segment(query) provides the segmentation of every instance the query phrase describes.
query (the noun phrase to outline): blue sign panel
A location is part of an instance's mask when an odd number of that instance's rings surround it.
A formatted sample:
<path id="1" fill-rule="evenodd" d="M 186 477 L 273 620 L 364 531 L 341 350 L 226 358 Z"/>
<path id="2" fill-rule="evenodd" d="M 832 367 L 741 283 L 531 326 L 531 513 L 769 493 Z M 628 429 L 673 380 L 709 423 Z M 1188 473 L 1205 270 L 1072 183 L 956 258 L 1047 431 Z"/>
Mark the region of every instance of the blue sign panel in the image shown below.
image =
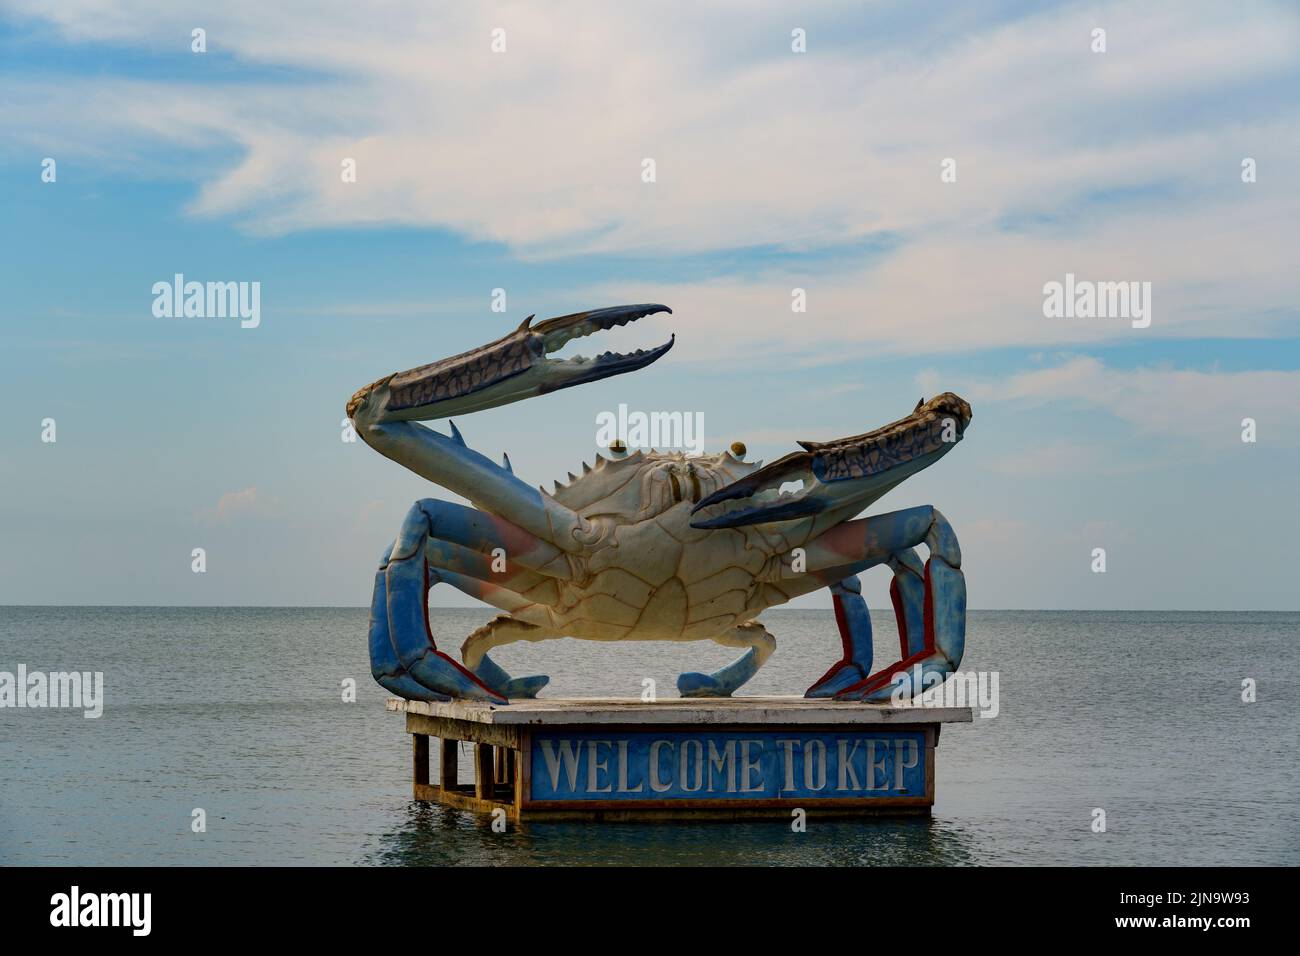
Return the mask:
<path id="1" fill-rule="evenodd" d="M 926 796 L 924 733 L 919 731 L 805 732 L 795 729 L 779 731 L 548 731 L 537 727 L 531 739 L 530 801 L 592 801 L 883 798 Z"/>

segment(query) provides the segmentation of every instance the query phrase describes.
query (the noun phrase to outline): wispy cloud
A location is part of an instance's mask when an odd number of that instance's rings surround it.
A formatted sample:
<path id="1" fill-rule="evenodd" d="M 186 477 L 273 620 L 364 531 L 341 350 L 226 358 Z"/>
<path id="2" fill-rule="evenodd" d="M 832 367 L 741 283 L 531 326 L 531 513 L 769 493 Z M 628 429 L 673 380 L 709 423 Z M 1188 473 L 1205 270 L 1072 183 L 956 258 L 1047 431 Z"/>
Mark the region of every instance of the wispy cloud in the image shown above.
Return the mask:
<path id="1" fill-rule="evenodd" d="M 267 498 L 255 485 L 239 490 L 222 494 L 214 506 L 200 510 L 195 516 L 199 520 L 208 523 L 228 523 L 237 518 L 253 514 L 264 514 L 272 510 L 276 502 Z"/>
<path id="2" fill-rule="evenodd" d="M 1268 336 L 1296 325 L 1300 281 L 1291 256 L 1300 234 L 1300 197 L 1283 172 L 1300 150 L 1300 103 L 1277 93 L 1297 84 L 1300 22 L 1278 5 L 1158 4 L 1053 9 L 1010 22 L 994 20 L 937 39 L 925 29 L 903 30 L 885 54 L 868 26 L 844 23 L 830 3 L 800 9 L 812 26 L 806 55 L 789 52 L 790 13 L 728 4 L 707 11 L 688 3 L 643 9 L 576 3 L 550 6 L 392 4 L 382 18 L 349 4 L 176 3 L 162 12 L 143 0 L 69 0 L 56 6 L 9 0 L 11 13 L 51 21 L 72 42 L 106 41 L 184 58 L 183 75 L 163 81 L 83 76 L 23 81 L 0 112 L 15 142 L 54 142 L 70 152 L 94 147 L 106 162 L 154 163 L 160 141 L 179 164 L 229 143 L 239 154 L 172 172 L 200 177 L 194 215 L 231 217 L 263 234 L 369 222 L 433 226 L 507 244 L 523 257 L 635 252 L 674 256 L 766 245 L 791 250 L 825 247 L 887 234 L 899 237 L 898 249 L 876 263 L 805 276 L 786 268 L 757 279 L 655 284 L 656 296 L 706 318 L 715 334 L 693 354 L 823 354 L 826 344 L 860 355 L 879 348 L 926 352 L 1101 341 L 1132 333 L 1120 323 L 1044 320 L 1041 286 L 1065 274 L 1154 283 L 1156 316 L 1151 334 Z M 211 55 L 299 71 L 295 82 L 238 82 L 186 52 L 192 26 L 207 28 Z M 1103 23 L 1110 33 L 1107 53 L 1090 51 L 1090 30 Z M 792 316 L 789 290 L 806 286 L 810 311 Z M 1261 164 L 1257 184 L 1239 181 L 1244 155 Z M 957 183 L 940 183 L 940 162 L 956 159 Z M 490 52 L 491 30 L 506 30 L 506 53 Z M 341 182 L 342 159 L 357 160 L 357 182 Z M 658 163 L 655 184 L 640 181 L 645 157 Z"/>
<path id="3" fill-rule="evenodd" d="M 1241 446 L 1242 420 L 1255 419 L 1259 443 L 1292 448 L 1300 445 L 1300 371 L 1204 371 L 1161 367 L 1113 368 L 1094 358 L 1079 356 L 1052 367 L 1016 374 L 1002 381 L 971 380 L 962 385 L 974 401 L 1014 401 L 1039 406 L 1050 403 L 1099 410 L 1127 423 L 1135 432 L 1194 442 L 1209 450 Z M 1045 463 L 1056 455 L 1049 446 L 1039 450 Z"/>

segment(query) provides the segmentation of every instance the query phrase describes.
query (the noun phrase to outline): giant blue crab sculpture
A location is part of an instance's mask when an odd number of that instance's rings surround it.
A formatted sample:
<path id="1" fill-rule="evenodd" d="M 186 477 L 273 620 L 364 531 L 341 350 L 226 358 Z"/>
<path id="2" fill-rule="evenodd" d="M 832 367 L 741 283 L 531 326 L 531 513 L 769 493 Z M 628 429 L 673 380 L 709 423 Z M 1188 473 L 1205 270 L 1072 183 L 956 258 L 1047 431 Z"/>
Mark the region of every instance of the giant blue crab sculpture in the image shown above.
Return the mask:
<path id="1" fill-rule="evenodd" d="M 768 465 L 745 462 L 743 445 L 713 456 L 639 452 L 597 459 L 549 495 L 515 477 L 508 456 L 500 466 L 467 446 L 453 422 L 447 436 L 417 423 L 480 410 L 646 367 L 669 351 L 672 340 L 650 351 L 561 360 L 547 357 L 571 340 L 671 309 L 650 303 L 593 310 L 532 324 L 532 317 L 495 342 L 437 362 L 385 377 L 357 391 L 346 407 L 358 435 L 378 452 L 473 503 L 473 507 L 428 498 L 414 503 L 376 575 L 369 637 L 373 676 L 381 686 L 406 699 L 470 698 L 498 703 L 536 695 L 548 677 L 511 678 L 487 653 L 511 642 L 554 639 L 709 641 L 745 650 L 736 661 L 711 674 L 683 673 L 677 683 L 683 696 L 729 696 L 754 675 L 775 649 L 774 638 L 756 619 L 763 610 L 820 588 L 830 588 L 844 654 L 805 695 L 867 701 L 914 694 L 958 668 L 964 648 L 965 592 L 958 542 L 946 519 L 930 505 L 852 520 L 886 492 L 947 453 L 962 436 L 972 416 L 969 404 L 949 392 L 919 403 L 909 416 L 871 432 L 828 442 L 800 442 L 802 449 Z M 505 612 L 467 638 L 460 663 L 436 648 L 428 624 L 428 589 L 446 583 Z M 856 575 L 880 563 L 894 571 L 891 592 L 901 640 L 901 660 L 873 674 L 871 624 Z M 924 565 L 913 549 L 924 542 L 929 553 Z M 802 490 L 784 494 L 780 486 L 797 481 Z"/>

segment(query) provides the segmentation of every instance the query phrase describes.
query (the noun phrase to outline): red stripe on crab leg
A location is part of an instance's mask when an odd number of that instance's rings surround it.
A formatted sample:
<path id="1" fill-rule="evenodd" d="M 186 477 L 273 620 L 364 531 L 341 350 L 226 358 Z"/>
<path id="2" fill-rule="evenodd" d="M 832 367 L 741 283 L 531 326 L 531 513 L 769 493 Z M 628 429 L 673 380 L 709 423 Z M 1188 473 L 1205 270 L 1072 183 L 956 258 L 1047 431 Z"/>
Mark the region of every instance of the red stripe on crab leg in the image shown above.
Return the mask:
<path id="1" fill-rule="evenodd" d="M 837 695 L 837 699 L 881 701 L 891 699 L 896 692 L 902 699 L 910 699 L 929 687 L 938 685 L 959 666 L 964 650 L 966 605 L 966 590 L 962 572 L 948 564 L 942 557 L 934 555 L 925 564 L 924 640 L 921 650 L 908 656 Z M 917 678 L 918 668 L 920 676 L 919 687 Z"/>
<path id="2" fill-rule="evenodd" d="M 966 594 L 959 545 L 950 525 L 939 511 L 928 505 L 846 522 L 825 532 L 806 546 L 806 574 L 815 581 L 827 573 L 827 569 L 849 567 L 854 571 L 887 562 L 896 574 L 892 593 L 899 625 L 901 661 L 837 693 L 839 699 L 880 699 L 890 696 L 892 677 L 920 664 L 923 677 L 945 677 L 959 665 L 964 648 Z M 930 553 L 923 570 L 912 549 L 924 542 Z M 912 687 L 914 676 L 902 678 L 906 698 L 923 688 Z M 789 561 L 783 563 L 783 577 L 799 577 Z"/>
<path id="3" fill-rule="evenodd" d="M 897 577 L 891 580 L 890 589 L 891 602 L 895 613 L 897 628 L 900 640 L 900 659 L 909 656 L 907 623 Z"/>
<path id="4" fill-rule="evenodd" d="M 844 578 L 831 586 L 833 604 L 843 646 L 843 657 L 805 692 L 805 696 L 813 698 L 834 696 L 838 692 L 861 681 L 870 670 L 873 654 L 872 631 L 869 610 L 861 594 L 861 583 L 855 574 Z"/>
<path id="5" fill-rule="evenodd" d="M 886 563 L 895 572 L 891 585 L 891 595 L 900 641 L 900 658 L 906 658 L 923 650 L 925 633 L 924 612 L 926 590 L 924 580 L 925 574 L 924 565 L 914 550 L 910 549 L 893 554 Z"/>

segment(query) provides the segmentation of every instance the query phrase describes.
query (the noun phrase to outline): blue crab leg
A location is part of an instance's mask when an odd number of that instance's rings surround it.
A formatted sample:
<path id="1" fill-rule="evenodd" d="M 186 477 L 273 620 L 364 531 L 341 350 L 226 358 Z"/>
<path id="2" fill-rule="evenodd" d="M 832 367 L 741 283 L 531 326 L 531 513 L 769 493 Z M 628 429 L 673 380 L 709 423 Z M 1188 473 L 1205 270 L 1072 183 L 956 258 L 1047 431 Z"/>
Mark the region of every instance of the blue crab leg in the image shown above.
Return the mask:
<path id="1" fill-rule="evenodd" d="M 438 548 L 437 542 L 444 542 L 459 548 L 457 555 L 466 558 L 465 551 L 474 552 L 489 564 L 495 552 L 503 553 L 509 569 L 526 569 L 550 578 L 569 579 L 573 570 L 562 551 L 552 543 L 521 528 L 512 522 L 470 507 L 436 499 L 422 499 L 414 505 L 425 513 L 429 540 L 425 547 Z M 493 579 L 506 580 L 510 573 L 488 575 Z M 436 558 L 429 563 L 442 567 Z M 453 565 L 449 570 L 461 570 Z"/>
<path id="2" fill-rule="evenodd" d="M 806 691 L 805 696 L 811 698 L 831 697 L 850 686 L 858 683 L 869 675 L 873 656 L 872 630 L 868 606 L 862 597 L 860 580 L 854 575 L 830 585 L 836 621 L 841 637 L 843 649 L 843 657 Z"/>
<path id="3" fill-rule="evenodd" d="M 385 554 L 377 575 L 370 622 L 370 650 L 372 674 L 380 685 L 403 698 L 430 701 L 445 701 L 451 699 L 448 695 L 432 691 L 410 676 L 400 662 L 389 632 L 387 601 L 387 568 L 392 547 Z M 461 653 L 465 664 L 477 678 L 503 697 L 534 697 L 550 678 L 541 675 L 515 679 L 483 654 L 479 654 L 477 660 L 470 660 L 465 650 L 480 632 L 479 628 L 465 643 Z M 495 587 L 467 575 L 431 566 L 428 572 L 429 588 L 441 582 L 453 586 L 465 593 L 512 612 L 525 611 L 533 605 L 525 599 L 501 587 Z M 512 618 L 505 618 L 525 628 L 534 626 Z M 427 552 L 431 565 L 435 554 L 431 544 Z"/>
<path id="4" fill-rule="evenodd" d="M 714 638 L 714 642 L 727 646 L 748 648 L 745 654 L 735 661 L 709 674 L 689 672 L 678 675 L 677 688 L 683 697 L 729 697 L 758 671 L 775 650 L 775 639 L 758 621 L 750 621 L 739 625 L 722 635 Z"/>
<path id="5" fill-rule="evenodd" d="M 461 573 L 436 567 L 431 557 L 428 561 L 430 590 L 437 583 L 446 583 L 466 594 L 509 614 L 513 618 L 543 628 L 552 628 L 553 621 L 549 607 L 538 603 L 504 587 Z"/>
<path id="6" fill-rule="evenodd" d="M 514 679 L 485 653 L 489 648 L 519 640 L 538 641 L 560 637 L 556 633 L 507 615 L 502 615 L 471 633 L 462 646 L 462 657 L 467 666 L 483 681 L 509 698 L 534 698 L 550 680 L 543 674 Z"/>
<path id="7" fill-rule="evenodd" d="M 869 517 L 845 521 L 824 532 L 804 545 L 806 570 L 819 572 L 843 566 L 851 566 L 863 569 L 887 562 L 898 554 L 926 541 L 933 533 L 936 546 L 956 549 L 956 539 L 946 521 L 932 506 L 922 506 Z M 785 575 L 797 578 L 797 573 L 786 570 Z"/>
<path id="8" fill-rule="evenodd" d="M 873 643 L 869 611 L 860 591 L 860 583 L 854 575 L 829 586 L 843 647 L 843 657 L 808 689 L 805 696 L 812 698 L 831 697 L 869 677 L 873 657 Z M 911 548 L 889 556 L 884 562 L 894 573 L 890 590 L 901 646 L 901 659 L 921 653 L 924 646 L 924 608 L 925 592 L 923 563 Z M 815 573 L 822 577 L 835 573 L 835 569 Z M 873 558 L 871 564 L 882 563 Z"/>
<path id="9" fill-rule="evenodd" d="M 551 622 L 549 610 L 501 584 L 483 580 L 481 576 L 491 574 L 488 561 L 475 553 L 448 543 L 430 539 L 426 549 L 430 588 L 439 583 L 446 583 L 469 595 L 507 612 L 486 626 L 472 633 L 461 647 L 462 663 L 480 680 L 502 696 L 509 698 L 533 698 L 550 680 L 545 674 L 514 679 L 481 650 L 485 630 L 493 633 L 502 629 L 506 621 L 518 632 L 534 632 L 551 637 L 559 636 L 546 629 Z M 512 583 L 518 584 L 531 576 L 546 582 L 550 580 L 533 572 L 521 571 L 513 576 Z M 447 565 L 458 565 L 462 570 L 452 571 Z M 529 636 L 522 639 L 537 640 L 546 638 Z M 464 573 L 466 568 L 473 568 L 475 573 Z"/>
<path id="10" fill-rule="evenodd" d="M 411 699 L 447 699 L 476 693 L 460 673 L 448 672 L 447 661 L 466 671 L 498 697 L 533 696 L 548 680 L 544 677 L 512 679 L 492 661 L 467 661 L 467 669 L 436 650 L 427 627 L 427 590 L 441 581 L 510 613 L 523 627 L 550 625 L 549 610 L 512 589 L 520 587 L 545 590 L 554 586 L 555 575 L 570 573 L 560 550 L 503 520 L 451 502 L 427 499 L 417 502 L 408 513 L 396 546 L 385 557 L 382 586 L 378 580 L 371 631 L 372 668 L 380 684 Z M 506 570 L 498 574 L 491 569 L 498 548 L 506 554 Z M 426 579 L 421 591 L 415 579 L 422 565 Z M 412 692 L 411 680 L 423 689 L 424 697 Z M 427 660 L 422 666 L 407 663 L 414 656 Z M 528 564 L 546 568 L 549 574 L 529 569 Z M 430 667 L 443 673 L 432 677 Z M 433 686 L 422 683 L 429 676 Z M 388 640 L 387 652 L 381 637 Z"/>
<path id="11" fill-rule="evenodd" d="M 894 553 L 886 563 L 894 570 L 894 577 L 891 583 L 891 598 L 895 613 L 901 648 L 900 657 L 905 658 L 920 653 L 924 646 L 925 571 L 923 562 L 912 548 Z"/>
<path id="12" fill-rule="evenodd" d="M 946 519 L 935 508 L 925 506 L 843 523 L 805 545 L 806 571 L 793 571 L 789 557 L 784 559 L 780 578 L 770 584 L 787 600 L 825 586 L 832 588 L 845 649 L 844 657 L 808 690 L 807 696 L 827 696 L 831 686 L 841 695 L 879 689 L 863 687 L 871 661 L 869 619 L 865 617 L 865 604 L 854 608 L 859 614 L 846 613 L 862 599 L 836 592 L 836 583 L 871 567 L 885 563 L 895 573 L 890 590 L 900 635 L 901 657 L 908 667 L 921 662 L 923 675 L 949 674 L 960 662 L 964 642 L 965 596 L 958 543 Z M 927 544 L 932 562 L 923 565 L 913 546 Z M 901 663 L 877 676 L 887 680 L 904 668 Z M 927 568 L 938 571 L 938 581 L 927 582 Z M 893 686 L 885 685 L 884 692 L 871 699 L 889 698 Z M 933 602 L 933 617 L 927 620 L 927 602 Z M 854 673 L 860 676 L 847 686 L 842 682 Z M 913 693 L 909 682 L 905 697 Z"/>
<path id="13" fill-rule="evenodd" d="M 429 518 L 425 553 L 429 567 L 436 570 L 440 579 L 464 592 L 527 622 L 546 628 L 553 623 L 549 608 L 555 604 L 558 596 L 557 581 L 571 579 L 573 570 L 568 558 L 559 549 L 504 520 L 462 505 L 433 499 L 426 499 L 416 504 Z M 505 559 L 505 570 L 499 572 L 493 569 L 498 556 Z"/>
<path id="14" fill-rule="evenodd" d="M 445 436 L 417 422 L 397 421 L 365 426 L 357 422 L 358 433 L 372 447 L 430 481 L 468 499 L 481 512 L 509 516 L 510 522 L 536 538 L 567 551 L 576 551 L 581 547 L 577 537 L 585 523 L 579 516 L 542 491 L 523 482 L 502 466 L 465 445 L 458 432 Z"/>
<path id="15" fill-rule="evenodd" d="M 412 506 L 390 554 L 385 576 L 389 635 L 399 663 L 406 673 L 430 691 L 447 697 L 482 700 L 498 704 L 508 704 L 506 698 L 491 689 L 470 671 L 437 649 L 429 628 L 428 615 L 429 570 L 424 549 L 430 526 L 430 516 L 421 502 Z"/>
<path id="16" fill-rule="evenodd" d="M 397 653 L 390 636 L 388 615 L 387 570 L 392 550 L 391 545 L 385 552 L 376 575 L 369 626 L 369 647 L 372 676 L 381 686 L 400 697 L 411 700 L 442 701 L 451 699 L 446 695 L 432 691 L 409 675 L 398 659 Z"/>
<path id="17" fill-rule="evenodd" d="M 491 590 L 501 589 L 512 593 L 522 601 L 522 595 L 540 593 L 553 600 L 558 596 L 557 578 L 530 569 L 506 556 L 505 570 L 497 570 L 496 557 L 467 548 L 449 541 L 431 537 L 425 547 L 430 567 L 443 571 L 450 571 L 474 579 Z M 514 606 L 502 609 L 514 611 Z"/>
<path id="18" fill-rule="evenodd" d="M 903 659 L 837 693 L 836 699 L 886 701 L 896 695 L 908 699 L 939 683 L 956 670 L 964 653 L 966 610 L 966 591 L 959 546 L 950 526 L 941 513 L 929 506 L 866 519 L 877 527 L 871 533 L 877 542 L 883 539 L 898 544 L 895 577 L 898 589 L 895 605 L 899 617 Z M 910 561 L 906 552 L 923 541 L 930 553 L 923 567 L 919 616 L 917 610 L 915 555 Z M 921 622 L 919 645 L 917 639 L 917 616 Z"/>

